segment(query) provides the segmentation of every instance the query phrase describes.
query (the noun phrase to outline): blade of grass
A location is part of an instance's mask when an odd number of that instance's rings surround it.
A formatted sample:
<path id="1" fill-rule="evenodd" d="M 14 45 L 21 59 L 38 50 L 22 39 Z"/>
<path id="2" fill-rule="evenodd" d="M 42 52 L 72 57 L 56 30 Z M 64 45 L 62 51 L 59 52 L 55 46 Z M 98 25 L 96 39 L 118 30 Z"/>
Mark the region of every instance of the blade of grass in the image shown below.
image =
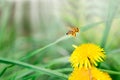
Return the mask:
<path id="1" fill-rule="evenodd" d="M 51 67 L 51 66 L 59 63 L 63 63 L 67 64 L 69 62 L 68 59 L 69 61 L 69 56 L 65 56 L 65 57 L 55 59 L 49 62 L 47 62 L 49 63 L 43 66 L 46 67 Z"/>
<path id="2" fill-rule="evenodd" d="M 44 74 L 41 72 L 36 72 L 32 70 L 25 68 L 23 69 L 21 69 L 16 72 L 14 72 L 16 73 L 6 77 L 5 80 L 8 80 L 14 77 L 14 80 L 20 80 L 18 79 L 22 80 L 20 79 L 31 74 Z"/>
<path id="3" fill-rule="evenodd" d="M 32 53 L 28 54 L 25 56 L 19 59 L 21 60 L 25 60 L 35 55 L 49 47 L 50 47 L 60 42 L 61 41 L 65 40 L 66 39 L 71 38 L 68 36 L 64 36 L 60 38 L 54 42 L 47 45 L 43 47 L 33 51 Z"/>
<path id="4" fill-rule="evenodd" d="M 71 68 L 64 68 L 62 69 L 57 69 L 54 71 L 63 72 L 72 72 L 74 70 Z"/>
<path id="5" fill-rule="evenodd" d="M 0 78 L 2 76 L 7 69 L 13 66 L 14 65 L 10 65 L 6 67 L 0 72 Z"/>
<path id="6" fill-rule="evenodd" d="M 105 48 L 105 47 L 107 40 L 110 30 L 110 29 L 112 25 L 113 20 L 115 16 L 116 12 L 118 8 L 118 6 L 117 1 L 110 0 L 109 8 L 108 11 L 107 18 L 105 22 L 105 28 L 101 42 L 101 47 Z"/>
<path id="7" fill-rule="evenodd" d="M 69 56 L 65 56 L 67 57 L 63 57 L 61 58 L 55 59 L 51 61 L 47 64 L 45 65 L 41 65 L 46 68 L 50 68 L 51 66 L 59 63 L 64 63 L 62 62 L 67 63 L 68 63 L 68 60 Z M 15 79 L 19 79 L 25 76 L 26 75 L 28 75 L 34 72 L 35 71 L 30 70 L 32 71 L 29 70 L 29 71 L 24 72 L 24 74 L 19 73 L 18 75 L 20 75 Z M 36 74 L 37 74 L 37 73 L 36 72 Z"/>
<path id="8" fill-rule="evenodd" d="M 120 52 L 120 49 L 116 49 L 114 50 L 106 52 L 111 54 L 112 53 L 116 53 Z"/>
<path id="9" fill-rule="evenodd" d="M 81 27 L 80 31 L 83 32 L 95 27 L 96 27 L 104 22 L 102 20 L 101 22 L 91 23 L 93 24 L 86 25 L 82 27 Z"/>
<path id="10" fill-rule="evenodd" d="M 37 72 L 42 72 L 49 75 L 52 75 L 60 77 L 67 79 L 69 77 L 67 75 L 60 73 L 56 71 L 53 71 L 49 69 L 44 69 L 46 68 L 39 67 L 29 64 L 22 62 L 8 59 L 0 58 L 0 62 L 3 63 L 8 64 L 12 64 L 20 66 L 26 68 L 33 70 Z"/>
<path id="11" fill-rule="evenodd" d="M 103 69 L 99 69 L 110 74 L 120 75 L 120 72 L 109 70 Z"/>
<path id="12" fill-rule="evenodd" d="M 99 69 L 102 71 L 106 72 L 110 74 L 120 75 L 120 72 L 109 70 L 103 69 Z M 74 70 L 71 68 L 64 68 L 62 69 L 57 69 L 54 71 L 63 72 L 70 72 Z"/>
<path id="13" fill-rule="evenodd" d="M 23 77 L 28 75 L 34 72 L 35 71 L 30 70 L 28 71 L 27 71 L 23 73 L 18 74 L 16 78 L 16 80 L 23 78 Z"/>
<path id="14" fill-rule="evenodd" d="M 28 79 L 36 80 L 35 77 L 40 75 L 38 74 L 34 74 L 27 76 L 23 77 L 22 80 L 30 80 Z M 21 80 L 21 79 L 17 79 L 17 80 Z"/>
<path id="15" fill-rule="evenodd" d="M 1 17 L 2 15 L 0 22 L 0 44 L 3 44 L 2 43 L 3 41 L 5 36 L 4 35 L 6 28 L 8 22 L 11 14 L 10 15 L 11 5 L 9 5 L 5 7 L 5 10 L 4 8 L 2 13 Z M 0 46 L 1 47 L 3 46 L 0 45 Z"/>

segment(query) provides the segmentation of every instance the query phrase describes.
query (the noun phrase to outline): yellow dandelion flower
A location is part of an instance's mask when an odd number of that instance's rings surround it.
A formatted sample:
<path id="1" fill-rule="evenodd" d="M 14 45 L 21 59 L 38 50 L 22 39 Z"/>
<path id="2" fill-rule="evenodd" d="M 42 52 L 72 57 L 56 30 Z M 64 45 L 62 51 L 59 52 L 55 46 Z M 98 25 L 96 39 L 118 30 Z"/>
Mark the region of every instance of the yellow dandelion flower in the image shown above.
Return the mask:
<path id="1" fill-rule="evenodd" d="M 74 46 L 76 45 L 72 46 L 76 48 L 75 49 L 70 57 L 70 61 L 73 67 L 76 68 L 78 67 L 81 68 L 83 67 L 90 68 L 92 64 L 93 66 L 93 63 L 96 67 L 97 66 L 97 62 L 99 62 L 103 61 L 103 60 L 105 57 L 104 50 L 98 46 L 94 44 L 88 43 L 87 44 L 83 44 L 79 46 Z"/>
<path id="2" fill-rule="evenodd" d="M 75 68 L 71 75 L 70 75 L 68 80 L 113 80 L 111 78 L 107 73 L 103 72 L 98 69 L 94 67 L 89 68 L 91 69 L 81 68 L 81 69 L 79 68 Z"/>

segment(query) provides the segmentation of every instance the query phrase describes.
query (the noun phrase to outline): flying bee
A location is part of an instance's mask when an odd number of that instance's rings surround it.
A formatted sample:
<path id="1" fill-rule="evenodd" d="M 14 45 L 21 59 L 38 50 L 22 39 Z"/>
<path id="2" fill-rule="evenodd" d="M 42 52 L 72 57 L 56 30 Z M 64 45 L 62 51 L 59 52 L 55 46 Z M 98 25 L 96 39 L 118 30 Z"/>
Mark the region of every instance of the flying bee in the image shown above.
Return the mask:
<path id="1" fill-rule="evenodd" d="M 65 34 L 68 35 L 73 35 L 71 36 L 76 37 L 76 33 L 79 32 L 79 28 L 77 27 L 71 27 L 70 30 Z"/>

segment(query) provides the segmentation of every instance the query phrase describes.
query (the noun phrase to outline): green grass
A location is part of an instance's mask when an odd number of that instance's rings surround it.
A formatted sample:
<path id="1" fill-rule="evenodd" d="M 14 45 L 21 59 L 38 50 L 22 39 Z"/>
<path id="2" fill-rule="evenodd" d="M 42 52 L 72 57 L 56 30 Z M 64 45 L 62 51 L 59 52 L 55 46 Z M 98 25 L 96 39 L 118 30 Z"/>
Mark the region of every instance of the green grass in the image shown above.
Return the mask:
<path id="1" fill-rule="evenodd" d="M 104 48 L 107 55 L 105 62 L 101 63 L 102 64 L 98 67 L 103 71 L 109 73 L 113 80 L 120 80 L 120 64 L 119 60 L 120 56 L 120 47 L 119 45 L 120 41 L 119 32 L 120 26 L 115 23 L 119 23 L 120 19 L 119 18 L 119 0 L 113 1 L 115 0 L 112 0 L 108 1 L 108 7 L 106 11 L 106 13 L 101 12 L 101 13 L 106 14 L 104 19 L 96 20 L 89 22 L 86 20 L 87 12 L 83 5 L 80 5 L 72 0 L 68 1 L 69 6 L 65 6 L 67 7 L 61 11 L 61 17 L 59 14 L 59 17 L 52 15 L 52 13 L 56 13 L 53 11 L 49 12 L 50 14 L 45 14 L 41 13 L 43 9 L 38 10 L 40 14 L 35 16 L 40 18 L 39 24 L 35 23 L 33 26 L 34 19 L 30 20 L 31 16 L 27 16 L 30 14 L 27 11 L 29 6 L 26 6 L 22 4 L 22 6 L 25 6 L 20 14 L 24 15 L 23 17 L 21 16 L 22 20 L 18 20 L 20 19 L 15 14 L 14 8 L 15 9 L 19 11 L 20 7 L 15 7 L 15 6 L 12 2 L 10 3 L 6 1 L 2 0 L 0 2 L 0 80 L 67 80 L 72 70 L 71 66 L 69 62 L 69 57 L 72 52 L 74 48 L 72 46 L 73 44 L 78 45 L 86 43 L 92 43 L 97 44 Z M 72 24 L 79 27 L 80 31 L 74 39 L 74 37 L 65 35 L 68 30 L 66 27 L 66 23 L 68 26 Z M 66 12 L 70 10 L 72 12 Z M 36 21 L 34 22 L 37 22 L 37 18 Z M 96 17 L 99 18 L 99 16 Z M 118 35 L 113 35 L 116 34 Z"/>

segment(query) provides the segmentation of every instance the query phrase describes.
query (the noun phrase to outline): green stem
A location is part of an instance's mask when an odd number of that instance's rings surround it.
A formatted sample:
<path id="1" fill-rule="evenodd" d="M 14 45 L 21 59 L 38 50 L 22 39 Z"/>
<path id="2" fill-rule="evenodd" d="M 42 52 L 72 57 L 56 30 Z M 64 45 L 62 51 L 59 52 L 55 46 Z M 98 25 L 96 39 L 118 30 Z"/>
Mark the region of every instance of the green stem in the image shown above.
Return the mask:
<path id="1" fill-rule="evenodd" d="M 95 27 L 99 27 L 97 26 L 103 23 L 103 21 L 101 21 L 99 22 L 94 23 L 87 25 L 86 25 L 80 28 L 81 33 L 82 32 L 86 31 Z"/>
<path id="2" fill-rule="evenodd" d="M 42 72 L 46 74 L 51 75 L 51 74 L 57 76 L 67 79 L 69 77 L 67 75 L 60 73 L 59 72 L 48 69 L 47 69 L 40 67 L 39 67 L 29 64 L 23 62 L 11 60 L 9 59 L 0 58 L 0 62 L 3 63 L 8 64 L 12 64 L 24 67 L 25 68 L 31 69 L 37 72 Z"/>
<path id="3" fill-rule="evenodd" d="M 9 5 L 5 7 L 4 11 L 0 11 L 2 12 L 0 19 L 1 19 L 0 22 L 0 47 L 2 47 L 2 45 L 1 45 L 4 40 L 4 36 L 5 38 L 4 33 L 5 33 L 7 24 L 9 20 L 10 16 L 11 15 L 10 10 L 12 7 L 13 6 Z"/>
<path id="4" fill-rule="evenodd" d="M 28 54 L 25 56 L 19 59 L 21 60 L 25 60 L 35 55 L 49 47 L 63 40 L 70 38 L 71 37 L 65 36 L 64 36 L 60 38 L 54 42 L 47 45 L 42 48 L 40 48 L 29 54 Z"/>
<path id="5" fill-rule="evenodd" d="M 0 72 L 0 78 L 2 76 L 7 69 L 15 65 L 10 65 L 6 67 Z"/>
<path id="6" fill-rule="evenodd" d="M 104 33 L 101 44 L 101 47 L 105 48 L 103 47 L 105 47 L 108 36 L 111 26 L 111 22 L 108 26 L 108 24 L 106 24 L 106 29 L 105 27 Z"/>
<path id="7" fill-rule="evenodd" d="M 108 37 L 110 30 L 110 29 L 112 25 L 113 20 L 115 16 L 116 12 L 118 8 L 117 4 L 118 6 L 117 1 L 115 1 L 111 0 L 109 5 L 109 9 L 107 17 L 105 24 L 105 28 L 103 36 L 101 43 L 101 47 L 105 48 L 105 47 Z"/>
<path id="8" fill-rule="evenodd" d="M 110 74 L 120 75 L 120 72 L 109 70 L 103 69 L 99 69 L 102 71 L 106 72 Z M 70 72 L 74 70 L 71 68 L 64 68 L 62 69 L 58 69 L 54 71 L 63 72 Z"/>
<path id="9" fill-rule="evenodd" d="M 119 53 L 120 51 L 120 49 L 116 49 L 114 50 L 106 52 L 110 54 L 116 53 Z"/>
<path id="10" fill-rule="evenodd" d="M 110 70 L 100 69 L 101 70 L 110 74 L 120 75 L 120 72 Z"/>

